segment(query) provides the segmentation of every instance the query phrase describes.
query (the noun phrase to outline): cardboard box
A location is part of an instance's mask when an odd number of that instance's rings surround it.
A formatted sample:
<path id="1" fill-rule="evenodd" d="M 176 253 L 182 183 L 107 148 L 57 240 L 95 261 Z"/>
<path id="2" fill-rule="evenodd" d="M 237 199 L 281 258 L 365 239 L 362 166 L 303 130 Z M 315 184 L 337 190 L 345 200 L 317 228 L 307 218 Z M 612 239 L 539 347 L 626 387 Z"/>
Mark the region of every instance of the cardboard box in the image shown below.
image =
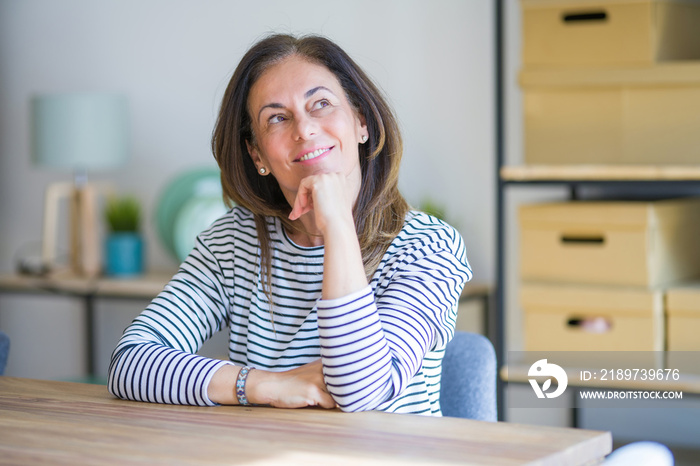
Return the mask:
<path id="1" fill-rule="evenodd" d="M 680 288 L 670 288 L 667 292 L 666 310 L 667 314 L 667 347 L 668 351 L 700 351 L 700 284 L 693 286 L 687 286 Z M 694 357 L 694 365 L 698 366 L 697 357 Z"/>
<path id="2" fill-rule="evenodd" d="M 523 89 L 525 156 L 526 164 L 571 164 L 700 165 L 700 60 L 633 68 L 598 68 L 574 70 L 537 70 L 525 68 L 520 75 L 520 83 Z M 700 37 L 700 22 L 697 35 Z"/>
<path id="3" fill-rule="evenodd" d="M 700 197 L 659 201 L 589 201 L 547 203 L 520 206 L 519 214 L 521 243 L 520 248 L 521 278 L 526 281 L 655 287 L 674 283 L 700 275 Z"/>
<path id="4" fill-rule="evenodd" d="M 522 283 L 520 297 L 525 319 L 525 351 L 581 351 L 600 352 L 617 351 L 640 352 L 661 352 L 664 348 L 664 315 L 662 291 L 628 287 L 611 287 Z"/>
<path id="5" fill-rule="evenodd" d="M 523 30 L 523 62 L 525 66 L 626 65 L 644 65 L 666 60 L 700 59 L 700 35 L 697 28 L 700 23 L 700 2 L 693 0 L 522 0 Z"/>

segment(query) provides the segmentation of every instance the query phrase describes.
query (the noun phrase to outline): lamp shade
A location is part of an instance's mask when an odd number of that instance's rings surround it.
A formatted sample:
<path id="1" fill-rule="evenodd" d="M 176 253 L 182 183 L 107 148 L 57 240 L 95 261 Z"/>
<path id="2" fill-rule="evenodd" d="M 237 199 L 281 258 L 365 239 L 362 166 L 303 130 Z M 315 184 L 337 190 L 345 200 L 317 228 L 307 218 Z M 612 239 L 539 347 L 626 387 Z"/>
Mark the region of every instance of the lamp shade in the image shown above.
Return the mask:
<path id="1" fill-rule="evenodd" d="M 127 100 L 123 95 L 108 93 L 69 93 L 67 94 L 51 94 L 34 96 L 31 103 L 32 125 L 32 148 L 34 162 L 40 166 L 78 170 L 102 170 L 114 168 L 125 163 L 128 156 L 128 119 Z"/>

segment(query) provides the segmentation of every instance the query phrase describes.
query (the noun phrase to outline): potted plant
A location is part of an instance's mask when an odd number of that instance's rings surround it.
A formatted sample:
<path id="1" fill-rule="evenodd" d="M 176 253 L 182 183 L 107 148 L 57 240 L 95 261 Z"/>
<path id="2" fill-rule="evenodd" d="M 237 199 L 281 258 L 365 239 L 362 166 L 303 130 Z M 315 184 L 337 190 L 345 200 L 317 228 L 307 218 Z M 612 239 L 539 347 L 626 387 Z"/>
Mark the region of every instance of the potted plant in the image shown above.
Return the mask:
<path id="1" fill-rule="evenodd" d="M 141 210 L 140 203 L 134 196 L 113 196 L 107 200 L 105 211 L 105 217 L 108 227 L 108 232 L 105 243 L 105 255 L 106 259 L 105 270 L 106 274 L 112 276 L 128 276 L 139 275 L 143 273 L 143 240 L 140 232 Z"/>
<path id="2" fill-rule="evenodd" d="M 429 198 L 425 198 L 419 206 L 419 210 L 423 212 L 433 216 L 444 221 L 446 217 L 445 210 L 444 206 L 440 203 L 436 202 Z"/>

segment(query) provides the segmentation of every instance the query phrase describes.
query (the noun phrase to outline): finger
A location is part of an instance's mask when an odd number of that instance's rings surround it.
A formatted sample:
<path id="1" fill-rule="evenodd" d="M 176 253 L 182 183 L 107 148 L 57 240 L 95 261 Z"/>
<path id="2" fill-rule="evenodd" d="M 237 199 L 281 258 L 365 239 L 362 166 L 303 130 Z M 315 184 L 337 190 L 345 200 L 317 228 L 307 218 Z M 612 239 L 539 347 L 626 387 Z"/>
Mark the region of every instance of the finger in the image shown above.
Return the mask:
<path id="1" fill-rule="evenodd" d="M 326 409 L 333 409 L 337 407 L 339 407 L 338 406 L 334 399 L 327 393 L 323 394 L 325 395 L 320 401 L 319 406 L 320 406 Z"/>
<path id="2" fill-rule="evenodd" d="M 313 203 L 309 201 L 295 201 L 293 208 L 289 215 L 290 220 L 295 220 L 313 209 Z"/>
<path id="3" fill-rule="evenodd" d="M 313 209 L 313 196 L 315 184 L 314 183 L 314 176 L 310 176 L 301 180 L 294 203 L 292 210 L 289 217 L 291 220 L 295 220 Z"/>

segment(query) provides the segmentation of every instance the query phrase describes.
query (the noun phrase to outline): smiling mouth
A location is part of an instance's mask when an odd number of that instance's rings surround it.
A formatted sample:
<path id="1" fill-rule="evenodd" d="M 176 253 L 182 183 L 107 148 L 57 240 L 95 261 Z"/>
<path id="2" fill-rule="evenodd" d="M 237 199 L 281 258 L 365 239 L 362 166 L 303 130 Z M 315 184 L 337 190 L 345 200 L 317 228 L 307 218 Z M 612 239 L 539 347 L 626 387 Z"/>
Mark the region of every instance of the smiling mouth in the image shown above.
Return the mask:
<path id="1" fill-rule="evenodd" d="M 309 160 L 311 160 L 320 156 L 332 149 L 332 147 L 328 147 L 328 148 L 317 149 L 317 150 L 305 154 L 295 161 L 301 162 Z"/>

